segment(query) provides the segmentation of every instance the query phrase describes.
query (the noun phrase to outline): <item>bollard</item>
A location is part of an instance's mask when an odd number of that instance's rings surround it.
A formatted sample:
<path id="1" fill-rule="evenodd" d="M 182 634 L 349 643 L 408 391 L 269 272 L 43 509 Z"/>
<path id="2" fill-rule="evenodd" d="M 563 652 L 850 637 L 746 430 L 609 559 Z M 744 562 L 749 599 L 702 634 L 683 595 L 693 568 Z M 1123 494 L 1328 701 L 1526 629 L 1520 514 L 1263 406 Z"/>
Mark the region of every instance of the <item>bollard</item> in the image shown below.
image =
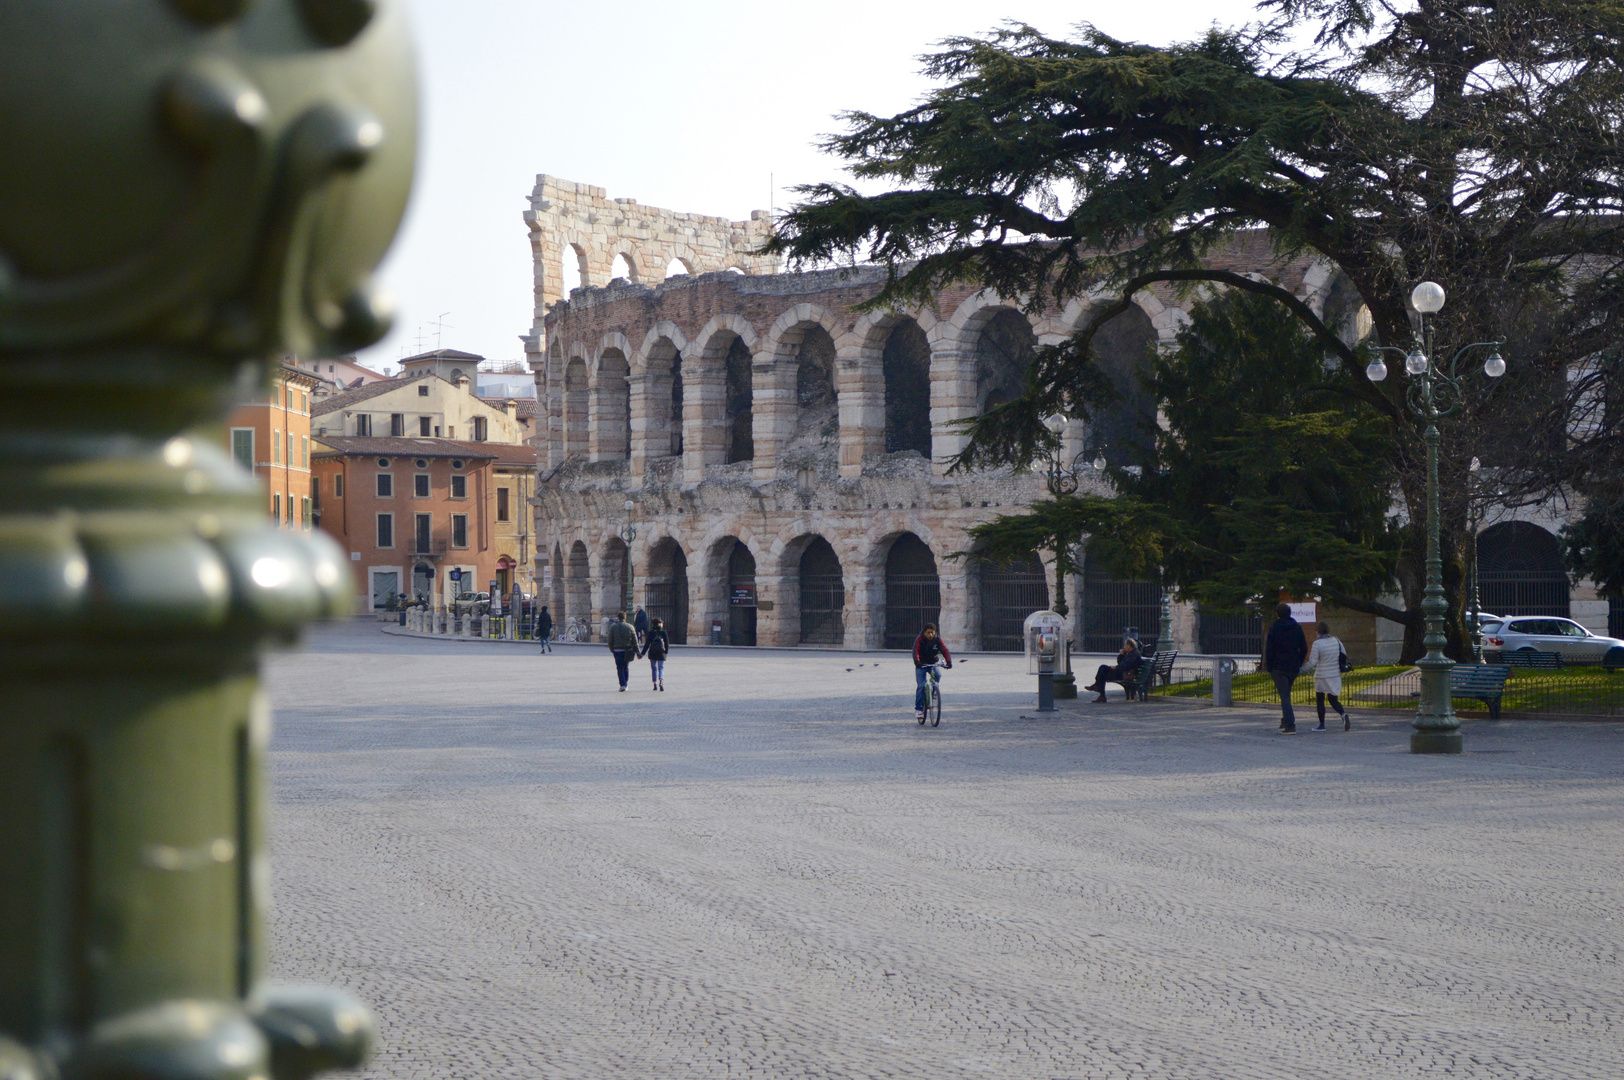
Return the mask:
<path id="1" fill-rule="evenodd" d="M 1213 705 L 1218 706 L 1229 706 L 1233 705 L 1232 694 L 1232 678 L 1237 669 L 1236 661 L 1230 657 L 1216 657 L 1212 659 L 1213 671 L 1212 681 L 1213 691 Z"/>
<path id="2" fill-rule="evenodd" d="M 382 336 L 388 315 L 366 283 L 400 221 L 415 154 L 415 88 L 400 3 L 353 0 L 78 0 L 74 3 L 0 4 L 0 176 L 0 477 L 0 988 L 0 1077 L 294 1080 L 363 1060 L 375 1029 L 369 1010 L 340 990 L 265 985 L 264 925 L 269 883 L 264 823 L 268 710 L 258 671 L 263 648 L 293 639 L 307 621 L 345 613 L 354 595 L 347 557 L 325 535 L 275 527 L 263 488 L 213 441 L 231 403 L 267 378 L 267 358 L 348 351 Z"/>

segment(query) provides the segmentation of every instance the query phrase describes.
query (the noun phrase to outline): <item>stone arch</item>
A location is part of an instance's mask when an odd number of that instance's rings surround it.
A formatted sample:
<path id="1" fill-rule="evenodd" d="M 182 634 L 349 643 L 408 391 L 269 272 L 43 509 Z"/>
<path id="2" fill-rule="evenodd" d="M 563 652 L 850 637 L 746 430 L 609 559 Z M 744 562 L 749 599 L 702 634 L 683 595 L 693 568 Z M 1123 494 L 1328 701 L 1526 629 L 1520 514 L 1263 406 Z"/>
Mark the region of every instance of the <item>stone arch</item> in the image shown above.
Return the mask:
<path id="1" fill-rule="evenodd" d="M 684 367 L 686 434 L 700 436 L 699 440 L 685 439 L 685 445 L 697 441 L 700 466 L 751 460 L 754 457 L 754 354 L 758 337 L 748 321 L 730 313 L 713 317 L 694 339 L 694 347 L 684 352 L 685 359 L 696 359 L 698 362 Z M 697 369 L 690 374 L 687 366 Z"/>
<path id="2" fill-rule="evenodd" d="M 1093 343 L 1096 362 L 1110 380 L 1117 393 L 1117 399 L 1101 413 L 1090 418 L 1087 449 L 1103 453 L 1108 463 L 1117 466 L 1138 465 L 1141 454 L 1153 445 L 1156 416 L 1155 401 L 1142 382 L 1161 340 L 1153 319 L 1146 307 L 1137 302 L 1104 324 L 1096 334 Z M 1158 302 L 1158 310 L 1166 311 Z"/>
<path id="3" fill-rule="evenodd" d="M 1025 393 L 1027 376 L 1037 343 L 1036 334 L 1029 319 L 1012 305 L 985 309 L 985 317 L 980 319 L 974 335 L 976 363 L 976 413 L 983 413 L 993 407 L 1016 399 Z"/>
<path id="4" fill-rule="evenodd" d="M 1051 608 L 1049 577 L 1042 559 L 1035 550 L 1024 558 L 995 562 L 976 557 L 971 564 L 978 602 L 980 647 L 985 651 L 1019 652 L 1024 650 L 1024 620 L 1030 613 Z"/>
<path id="5" fill-rule="evenodd" d="M 623 334 L 607 334 L 600 345 L 592 375 L 591 398 L 591 456 L 593 461 L 616 461 L 628 459 L 630 452 L 630 424 L 631 420 L 628 346 Z"/>
<path id="6" fill-rule="evenodd" d="M 630 247 L 624 247 L 614 253 L 611 259 L 609 273 L 611 281 L 622 277 L 629 282 L 636 283 L 640 281 L 638 260 L 634 249 Z"/>
<path id="7" fill-rule="evenodd" d="M 632 558 L 630 548 L 623 538 L 617 535 L 609 537 L 600 550 L 598 579 L 600 596 L 598 610 L 605 616 L 611 616 L 618 611 L 627 612 L 628 619 L 634 607 L 634 578 Z"/>
<path id="8" fill-rule="evenodd" d="M 589 409 L 591 380 L 587 361 L 583 355 L 572 355 L 565 368 L 563 380 L 563 452 L 565 458 L 583 457 L 589 452 Z"/>
<path id="9" fill-rule="evenodd" d="M 594 624 L 592 599 L 592 587 L 589 552 L 584 541 L 576 540 L 571 544 L 566 568 L 565 595 L 565 608 L 570 619 L 582 619 L 590 627 Z"/>
<path id="10" fill-rule="evenodd" d="M 644 605 L 651 620 L 657 617 L 663 620 L 671 644 L 687 644 L 688 637 L 690 601 L 688 575 L 688 555 L 681 542 L 671 535 L 664 535 L 648 546 L 646 568 L 643 575 Z"/>
<path id="11" fill-rule="evenodd" d="M 1371 313 L 1358 289 L 1346 274 L 1338 271 L 1331 279 L 1323 296 L 1320 313 L 1322 321 L 1349 347 L 1356 347 L 1370 334 L 1373 324 Z"/>
<path id="12" fill-rule="evenodd" d="M 551 614 L 554 620 L 554 636 L 561 636 L 569 616 L 568 606 L 566 566 L 562 546 L 555 542 L 552 552 L 551 566 L 553 571 L 550 592 Z"/>
<path id="13" fill-rule="evenodd" d="M 574 289 L 591 284 L 589 259 L 585 248 L 579 243 L 572 240 L 565 240 L 560 247 L 560 290 L 563 298 L 567 299 Z"/>
<path id="14" fill-rule="evenodd" d="M 909 649 L 925 622 L 939 623 L 941 612 L 941 587 L 939 570 L 935 554 L 927 543 L 912 531 L 901 531 L 888 537 L 883 546 L 884 586 L 884 626 L 883 647 L 889 649 Z"/>
<path id="15" fill-rule="evenodd" d="M 914 451 L 928 459 L 932 456 L 931 435 L 931 351 L 926 333 L 915 319 L 903 317 L 890 327 L 881 346 L 880 364 L 884 388 L 884 448 L 887 453 Z"/>
<path id="16" fill-rule="evenodd" d="M 1480 602 L 1483 610 L 1502 616 L 1550 616 L 1566 618 L 1570 613 L 1570 585 L 1559 539 L 1547 529 L 1528 521 L 1505 521 L 1483 530 L 1477 539 L 1477 558 Z"/>
<path id="17" fill-rule="evenodd" d="M 843 565 L 835 546 L 823 535 L 814 532 L 801 534 L 785 545 L 781 553 L 780 624 L 796 644 L 839 646 L 845 642 L 844 619 L 847 587 Z"/>
<path id="18" fill-rule="evenodd" d="M 757 560 L 748 543 L 743 539 L 730 533 L 715 540 L 706 547 L 707 582 L 711 585 L 711 620 L 722 624 L 724 644 L 751 646 L 756 644 L 757 621 L 756 584 Z"/>
<path id="19" fill-rule="evenodd" d="M 684 442 L 684 378 L 682 352 L 687 340 L 678 326 L 663 320 L 648 331 L 633 360 L 633 402 L 632 449 L 634 461 L 682 454 Z"/>

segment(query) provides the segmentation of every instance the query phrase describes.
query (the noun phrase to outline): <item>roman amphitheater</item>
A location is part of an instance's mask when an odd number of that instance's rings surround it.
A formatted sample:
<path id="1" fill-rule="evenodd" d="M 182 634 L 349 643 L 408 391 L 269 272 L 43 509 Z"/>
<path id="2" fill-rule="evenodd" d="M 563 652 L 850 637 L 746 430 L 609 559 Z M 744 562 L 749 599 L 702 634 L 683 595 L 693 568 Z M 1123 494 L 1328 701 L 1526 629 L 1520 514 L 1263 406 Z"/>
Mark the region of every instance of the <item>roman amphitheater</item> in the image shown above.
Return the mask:
<path id="1" fill-rule="evenodd" d="M 604 614 L 638 603 L 665 620 L 674 642 L 907 648 L 923 621 L 938 621 L 948 642 L 969 649 L 1016 650 L 1024 616 L 1049 604 L 1053 577 L 1038 556 L 1018 565 L 983 565 L 970 555 L 969 528 L 1046 496 L 1042 476 L 1005 470 L 948 476 L 945 465 L 964 444 L 954 423 L 1020 391 L 1033 347 L 1065 339 L 1087 316 L 1093 297 L 1052 312 L 1024 313 L 1017 300 L 966 288 L 943 290 L 928 307 L 882 313 L 852 310 L 879 290 L 884 271 L 867 267 L 786 274 L 756 251 L 771 226 L 763 211 L 743 223 L 646 207 L 596 188 L 542 175 L 525 214 L 533 248 L 535 319 L 524 341 L 541 406 L 536 570 L 556 619 L 599 624 Z M 1149 290 L 1098 339 L 1101 361 L 1123 393 L 1114 413 L 1091 427 L 1073 420 L 1065 432 L 1065 460 L 1124 462 L 1155 416 L 1132 375 L 1152 347 L 1170 342 L 1186 315 L 1172 292 Z M 1080 649 L 1110 651 L 1124 626 L 1154 635 L 1161 613 L 1160 591 L 1151 583 L 1115 581 L 1087 567 L 1066 589 Z M 1304 260 L 1277 265 L 1260 238 L 1234 247 L 1216 261 L 1236 270 L 1268 274 L 1321 312 L 1358 303 L 1328 264 Z M 1173 627 L 1181 651 L 1256 652 L 1257 625 L 1240 618 L 1202 618 L 1192 607 L 1174 604 Z M 1551 562 L 1549 529 L 1518 521 L 1504 542 L 1520 581 Z M 1362 662 L 1397 656 L 1399 627 L 1355 617 L 1338 629 Z M 1571 613 L 1605 632 L 1608 605 L 1591 612 L 1575 592 Z M 1082 490 L 1108 490 L 1085 464 Z M 564 297 L 565 270 L 582 284 Z M 1560 614 L 1571 610 L 1564 576 Z"/>

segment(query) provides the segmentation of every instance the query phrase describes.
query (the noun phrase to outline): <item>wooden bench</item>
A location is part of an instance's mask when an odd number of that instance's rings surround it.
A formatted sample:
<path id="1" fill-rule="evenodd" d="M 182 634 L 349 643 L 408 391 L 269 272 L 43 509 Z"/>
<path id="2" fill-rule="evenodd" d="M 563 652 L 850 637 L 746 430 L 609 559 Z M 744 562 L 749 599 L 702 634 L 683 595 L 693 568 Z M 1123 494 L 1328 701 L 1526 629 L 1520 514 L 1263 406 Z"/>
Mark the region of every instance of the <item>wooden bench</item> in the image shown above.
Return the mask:
<path id="1" fill-rule="evenodd" d="M 1488 655 L 1496 658 L 1494 662 L 1506 666 L 1548 670 L 1560 669 L 1565 665 L 1562 653 L 1531 650 L 1519 650 Z"/>
<path id="2" fill-rule="evenodd" d="M 1505 683 L 1510 672 L 1509 665 L 1457 665 L 1451 669 L 1451 696 L 1480 700 L 1486 704 L 1491 719 L 1499 719 Z"/>
<path id="3" fill-rule="evenodd" d="M 1148 700 L 1149 689 L 1159 680 L 1164 686 L 1170 681 L 1173 665 L 1178 655 L 1176 651 L 1145 656 L 1132 674 L 1130 681 L 1123 683 L 1127 700 Z"/>

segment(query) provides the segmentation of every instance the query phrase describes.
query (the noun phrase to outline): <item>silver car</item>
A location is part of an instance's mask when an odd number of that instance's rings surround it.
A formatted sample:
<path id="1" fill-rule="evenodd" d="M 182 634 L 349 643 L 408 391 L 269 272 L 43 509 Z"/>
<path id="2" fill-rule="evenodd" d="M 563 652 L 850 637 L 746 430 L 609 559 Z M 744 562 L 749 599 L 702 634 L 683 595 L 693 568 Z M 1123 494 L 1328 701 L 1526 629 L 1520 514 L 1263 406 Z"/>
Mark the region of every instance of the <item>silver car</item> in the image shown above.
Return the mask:
<path id="1" fill-rule="evenodd" d="M 1624 668 L 1624 640 L 1596 635 L 1570 619 L 1550 617 L 1513 617 L 1484 622 L 1482 629 L 1482 647 L 1485 654 L 1527 651 L 1555 652 L 1562 655 L 1565 662 L 1581 664 L 1604 664 L 1610 669 Z"/>

